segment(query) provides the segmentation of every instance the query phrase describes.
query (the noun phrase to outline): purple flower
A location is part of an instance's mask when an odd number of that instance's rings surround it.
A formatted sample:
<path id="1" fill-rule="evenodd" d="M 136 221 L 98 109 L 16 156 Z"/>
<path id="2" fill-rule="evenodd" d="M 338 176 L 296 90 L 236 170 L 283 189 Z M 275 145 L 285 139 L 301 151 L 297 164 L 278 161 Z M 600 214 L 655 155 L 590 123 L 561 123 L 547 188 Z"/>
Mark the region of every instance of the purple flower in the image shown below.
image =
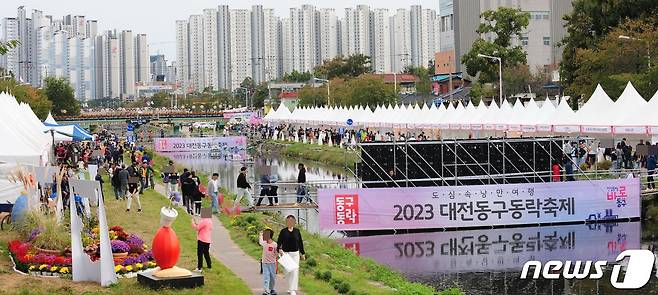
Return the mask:
<path id="1" fill-rule="evenodd" d="M 115 253 L 124 253 L 129 251 L 130 249 L 129 245 L 126 242 L 118 240 L 112 240 L 111 243 L 112 252 Z"/>
<path id="2" fill-rule="evenodd" d="M 138 260 L 137 258 L 129 257 L 127 258 L 126 258 L 122 264 L 123 267 L 130 265 L 132 265 L 138 262 Z"/>
<path id="3" fill-rule="evenodd" d="M 139 247 L 143 247 L 144 242 L 143 241 L 139 236 L 132 234 L 128 237 L 128 238 L 126 242 L 130 245 L 132 246 L 133 245 Z"/>
<path id="4" fill-rule="evenodd" d="M 30 235 L 27 240 L 28 242 L 32 242 L 38 235 L 41 232 L 40 229 L 36 228 L 38 229 L 34 229 L 30 234 Z"/>

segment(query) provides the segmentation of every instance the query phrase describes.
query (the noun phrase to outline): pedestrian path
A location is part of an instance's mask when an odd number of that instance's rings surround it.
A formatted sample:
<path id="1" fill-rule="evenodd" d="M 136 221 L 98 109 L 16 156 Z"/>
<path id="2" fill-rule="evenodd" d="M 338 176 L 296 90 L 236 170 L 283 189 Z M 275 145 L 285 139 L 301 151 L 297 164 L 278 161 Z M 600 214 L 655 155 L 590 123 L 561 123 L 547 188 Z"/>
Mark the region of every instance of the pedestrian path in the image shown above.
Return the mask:
<path id="1" fill-rule="evenodd" d="M 263 294 L 263 281 L 262 276 L 259 272 L 260 268 L 259 262 L 248 255 L 233 242 L 228 231 L 217 217 L 213 217 L 212 221 L 213 223 L 212 242 L 210 250 L 211 255 L 217 259 L 245 282 L 247 286 L 251 289 L 253 294 Z M 285 294 L 288 289 L 287 283 L 282 274 L 277 274 L 276 289 L 279 294 Z M 156 191 L 164 196 L 165 194 L 165 189 L 163 185 L 157 184 Z M 185 212 L 180 209 L 179 212 Z M 298 291 L 297 294 L 303 294 Z"/>

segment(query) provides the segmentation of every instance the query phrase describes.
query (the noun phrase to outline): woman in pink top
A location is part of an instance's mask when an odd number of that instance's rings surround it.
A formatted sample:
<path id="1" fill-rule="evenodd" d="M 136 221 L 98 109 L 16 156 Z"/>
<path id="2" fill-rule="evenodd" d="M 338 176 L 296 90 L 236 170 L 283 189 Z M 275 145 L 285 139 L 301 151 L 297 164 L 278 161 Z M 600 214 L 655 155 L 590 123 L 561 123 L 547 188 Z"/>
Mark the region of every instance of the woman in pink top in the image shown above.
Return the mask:
<path id="1" fill-rule="evenodd" d="M 202 218 L 198 224 L 194 218 L 192 221 L 192 226 L 197 232 L 197 251 L 198 263 L 196 271 L 198 272 L 202 272 L 202 258 L 205 257 L 207 268 L 211 270 L 211 261 L 209 253 L 209 248 L 211 243 L 212 221 L 211 219 L 212 215 L 210 208 L 203 208 L 201 214 Z"/>

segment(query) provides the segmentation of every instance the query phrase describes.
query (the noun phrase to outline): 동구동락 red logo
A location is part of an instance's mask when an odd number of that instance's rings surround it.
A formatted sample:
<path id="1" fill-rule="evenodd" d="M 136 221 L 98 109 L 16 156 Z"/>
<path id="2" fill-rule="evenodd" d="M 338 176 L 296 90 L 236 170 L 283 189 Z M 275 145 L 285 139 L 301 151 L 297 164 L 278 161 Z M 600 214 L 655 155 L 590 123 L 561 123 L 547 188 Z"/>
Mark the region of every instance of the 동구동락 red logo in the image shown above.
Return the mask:
<path id="1" fill-rule="evenodd" d="M 335 195 L 335 224 L 359 224 L 359 213 L 358 194 L 343 194 L 339 195 Z"/>

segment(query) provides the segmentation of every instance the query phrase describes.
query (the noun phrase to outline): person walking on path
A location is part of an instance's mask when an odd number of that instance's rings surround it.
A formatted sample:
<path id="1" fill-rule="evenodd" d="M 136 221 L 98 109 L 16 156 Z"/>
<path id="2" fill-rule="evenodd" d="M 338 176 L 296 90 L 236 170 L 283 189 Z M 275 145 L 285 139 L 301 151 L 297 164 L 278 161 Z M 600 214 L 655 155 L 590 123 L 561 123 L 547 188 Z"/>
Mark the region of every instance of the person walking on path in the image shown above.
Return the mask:
<path id="1" fill-rule="evenodd" d="M 119 181 L 119 198 L 121 199 L 125 199 L 126 197 L 128 186 L 128 182 L 130 174 L 129 173 L 124 164 L 122 164 L 118 172 L 117 173 Z"/>
<path id="2" fill-rule="evenodd" d="M 277 252 L 277 243 L 273 239 L 274 231 L 268 228 L 262 231 L 259 238 L 259 243 L 263 248 L 262 252 L 262 256 L 261 263 L 262 261 L 263 278 L 264 290 L 263 295 L 272 295 L 277 294 L 275 290 L 276 274 Z"/>
<path id="3" fill-rule="evenodd" d="M 295 228 L 296 218 L 292 215 L 288 215 L 286 218 L 286 228 L 283 228 L 280 232 L 277 242 L 279 253 L 281 255 L 288 254 L 298 265 L 300 260 L 305 260 L 305 254 L 302 237 L 299 229 Z M 288 283 L 288 294 L 295 295 L 298 289 L 299 269 L 291 271 L 286 274 L 286 278 Z"/>
<path id="4" fill-rule="evenodd" d="M 297 180 L 298 186 L 296 194 L 297 196 L 296 202 L 293 206 L 299 206 L 304 200 L 305 196 L 307 192 L 306 181 L 306 170 L 304 164 L 300 163 L 299 162 L 298 167 L 299 172 L 298 175 Z"/>
<path id="5" fill-rule="evenodd" d="M 139 184 L 135 181 L 128 184 L 128 191 L 126 212 L 130 212 L 131 204 L 133 199 L 136 201 L 138 208 L 137 212 L 141 212 L 142 210 L 138 185 Z"/>
<path id="6" fill-rule="evenodd" d="M 210 180 L 208 181 L 207 188 L 207 192 L 208 194 L 211 198 L 211 202 L 212 212 L 215 213 L 219 210 L 218 206 L 219 184 L 218 177 L 219 179 L 219 174 L 217 173 L 213 173 Z"/>
<path id="7" fill-rule="evenodd" d="M 194 181 L 191 178 L 191 174 L 187 168 L 183 169 L 183 173 L 180 177 L 181 189 L 183 197 L 183 204 L 186 209 L 187 213 L 191 213 L 192 207 L 190 203 L 191 203 L 191 199 L 193 191 L 192 189 Z"/>
<path id="8" fill-rule="evenodd" d="M 167 166 L 164 167 L 162 175 L 163 179 L 163 183 L 165 184 L 165 192 L 167 197 L 170 197 L 172 192 L 177 191 L 177 184 L 178 178 L 175 167 L 173 161 L 169 161 Z"/>
<path id="9" fill-rule="evenodd" d="M 203 258 L 205 258 L 208 269 L 211 269 L 211 261 L 209 251 L 211 242 L 211 236 L 213 224 L 212 223 L 212 214 L 209 208 L 205 208 L 201 214 L 201 220 L 197 222 L 198 217 L 192 218 L 192 226 L 197 232 L 197 256 L 198 260 L 196 272 L 202 272 L 203 262 Z"/>
<path id="10" fill-rule="evenodd" d="M 240 173 L 237 179 L 237 189 L 238 189 L 236 198 L 234 202 L 233 209 L 234 211 L 239 205 L 240 207 L 240 202 L 243 197 L 246 197 L 248 201 L 250 207 L 254 207 L 254 201 L 250 192 L 251 187 L 247 180 L 247 167 L 242 166 L 240 170 Z"/>

